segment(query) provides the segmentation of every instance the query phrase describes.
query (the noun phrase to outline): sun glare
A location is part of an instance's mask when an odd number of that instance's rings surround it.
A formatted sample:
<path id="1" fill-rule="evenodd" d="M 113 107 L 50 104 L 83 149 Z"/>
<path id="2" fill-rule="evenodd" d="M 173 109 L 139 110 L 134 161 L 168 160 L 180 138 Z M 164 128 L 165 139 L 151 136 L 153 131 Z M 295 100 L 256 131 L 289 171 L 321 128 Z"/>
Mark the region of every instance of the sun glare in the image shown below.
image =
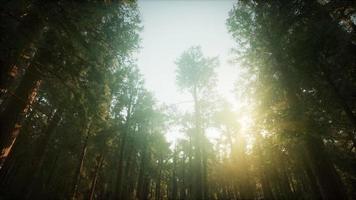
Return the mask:
<path id="1" fill-rule="evenodd" d="M 248 132 L 250 128 L 253 124 L 253 118 L 249 115 L 247 114 L 249 113 L 244 113 L 244 114 L 239 120 L 241 131 L 242 132 Z"/>

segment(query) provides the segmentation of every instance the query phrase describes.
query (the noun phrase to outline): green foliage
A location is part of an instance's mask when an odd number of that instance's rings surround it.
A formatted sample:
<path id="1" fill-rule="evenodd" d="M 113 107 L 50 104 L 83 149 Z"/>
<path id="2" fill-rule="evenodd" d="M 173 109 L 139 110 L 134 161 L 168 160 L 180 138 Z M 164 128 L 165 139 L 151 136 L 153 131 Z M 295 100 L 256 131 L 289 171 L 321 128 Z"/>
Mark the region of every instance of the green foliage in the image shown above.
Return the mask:
<path id="1" fill-rule="evenodd" d="M 139 34 L 142 28 L 137 3 L 133 1 L 91 1 L 83 2 L 30 0 L 6 2 L 1 6 L 0 37 L 1 91 L 0 101 L 1 145 L 0 168 L 0 199 L 229 199 L 356 199 L 355 136 L 356 123 L 355 110 L 355 24 L 352 18 L 355 8 L 351 1 L 268 1 L 241 0 L 234 5 L 227 20 L 227 27 L 238 47 L 233 50 L 234 59 L 241 67 L 242 76 L 236 82 L 235 94 L 242 104 L 235 108 L 219 97 L 215 87 L 216 80 L 215 69 L 220 64 L 217 57 L 204 57 L 201 46 L 194 46 L 184 51 L 176 61 L 176 81 L 178 86 L 192 94 L 194 102 L 194 112 L 181 113 L 176 109 L 156 104 L 155 98 L 146 88 L 134 57 L 140 41 Z M 178 129 L 183 138 L 171 144 L 166 141 L 165 134 Z M 208 138 L 208 134 L 219 134 L 213 141 Z"/>
<path id="2" fill-rule="evenodd" d="M 217 58 L 205 58 L 202 52 L 201 47 L 197 46 L 196 47 L 192 47 L 187 50 L 180 56 L 176 62 L 177 67 L 177 84 L 183 89 L 193 90 L 194 86 L 199 89 L 214 84 L 214 69 L 218 66 L 218 62 Z"/>

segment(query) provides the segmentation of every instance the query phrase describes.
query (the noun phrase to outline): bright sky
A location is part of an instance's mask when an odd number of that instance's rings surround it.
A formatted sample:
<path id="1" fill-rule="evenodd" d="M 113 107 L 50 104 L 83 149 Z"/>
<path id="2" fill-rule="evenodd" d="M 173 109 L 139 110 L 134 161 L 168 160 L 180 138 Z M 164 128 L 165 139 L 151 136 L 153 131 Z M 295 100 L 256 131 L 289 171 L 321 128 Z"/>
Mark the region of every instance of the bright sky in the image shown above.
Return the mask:
<path id="1" fill-rule="evenodd" d="M 234 80 L 236 80 L 238 72 L 238 67 L 231 66 L 228 62 L 231 49 L 235 43 L 227 31 L 226 22 L 229 10 L 232 9 L 234 1 L 226 0 L 203 0 L 189 1 L 179 0 L 175 1 L 147 0 L 139 0 L 138 2 L 140 9 L 142 22 L 144 29 L 141 34 L 142 42 L 141 44 L 142 48 L 138 56 L 138 65 L 146 83 L 146 88 L 152 91 L 159 102 L 169 104 L 178 104 L 179 108 L 184 109 L 193 105 L 185 103 L 181 104 L 179 103 L 193 100 L 190 95 L 179 90 L 176 84 L 175 71 L 177 67 L 174 62 L 185 50 L 194 45 L 200 45 L 205 56 L 218 56 L 220 61 L 220 66 L 217 70 L 218 78 L 218 89 L 221 94 L 230 101 L 234 101 L 234 96 L 232 92 Z"/>
<path id="2" fill-rule="evenodd" d="M 236 69 L 228 64 L 229 53 L 234 43 L 229 34 L 225 25 L 229 10 L 232 8 L 233 1 L 224 0 L 216 1 L 209 0 L 185 1 L 181 0 L 175 1 L 145 0 L 140 0 L 139 5 L 144 29 L 141 35 L 142 39 L 141 48 L 138 58 L 138 62 L 141 72 L 144 76 L 146 83 L 146 87 L 153 92 L 159 101 L 169 104 L 174 104 L 179 102 L 191 100 L 191 97 L 187 94 L 184 95 L 177 89 L 175 75 L 176 66 L 173 62 L 180 56 L 182 52 L 194 45 L 201 45 L 203 51 L 206 56 L 219 56 L 221 65 L 217 71 L 219 79 L 218 85 L 220 90 L 223 89 L 222 93 L 230 99 L 234 98 L 230 91 L 232 89 L 233 81 L 236 80 Z"/>

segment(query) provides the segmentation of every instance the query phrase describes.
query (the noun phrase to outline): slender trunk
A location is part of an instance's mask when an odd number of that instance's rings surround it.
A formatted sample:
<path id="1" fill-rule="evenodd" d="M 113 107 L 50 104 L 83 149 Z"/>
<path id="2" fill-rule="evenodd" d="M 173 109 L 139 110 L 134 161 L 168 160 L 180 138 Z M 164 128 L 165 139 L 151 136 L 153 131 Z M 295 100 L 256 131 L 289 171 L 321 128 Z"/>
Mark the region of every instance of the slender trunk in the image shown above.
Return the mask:
<path id="1" fill-rule="evenodd" d="M 274 199 L 270 183 L 267 177 L 265 172 L 261 172 L 261 181 L 262 185 L 263 195 L 265 199 Z"/>
<path id="2" fill-rule="evenodd" d="M 104 155 L 103 151 L 99 157 L 98 156 L 98 161 L 95 171 L 94 176 L 92 180 L 91 187 L 90 191 L 89 200 L 93 200 L 94 199 L 94 195 L 97 181 L 99 173 L 100 170 L 104 160 Z"/>
<path id="3" fill-rule="evenodd" d="M 177 190 L 178 192 L 177 185 L 177 148 L 175 148 L 173 158 L 173 162 L 172 179 L 172 194 L 171 198 L 172 200 L 176 200 L 177 198 Z"/>
<path id="4" fill-rule="evenodd" d="M 16 151 L 12 151 L 9 156 L 6 160 L 0 171 L 0 193 L 5 193 L 9 187 L 10 184 L 9 184 L 13 174 L 16 172 L 16 168 L 19 164 L 18 161 L 21 160 L 21 157 L 18 157 L 16 153 L 17 150 L 20 145 L 18 145 L 23 143 L 22 140 L 28 138 L 25 138 L 19 137 L 19 142 L 15 144 L 14 149 Z"/>
<path id="5" fill-rule="evenodd" d="M 48 150 L 48 146 L 53 133 L 55 128 L 58 126 L 61 119 L 61 111 L 56 110 L 54 114 L 45 132 L 36 149 L 35 157 L 36 156 L 38 157 L 36 158 L 35 158 L 33 164 L 34 162 L 33 169 L 35 170 L 32 177 L 31 181 L 28 185 L 26 190 L 27 196 L 26 194 L 28 200 L 30 198 L 33 191 L 33 187 L 38 184 L 39 184 L 39 178 L 42 166 L 44 162 L 46 154 Z"/>
<path id="6" fill-rule="evenodd" d="M 1 166 L 9 154 L 14 144 L 22 126 L 23 118 L 28 111 L 32 104 L 35 100 L 40 86 L 41 85 L 41 81 L 36 73 L 36 69 L 34 66 L 30 66 L 14 95 L 12 96 L 9 104 L 1 114 L 0 119 L 0 126 L 1 130 L 0 141 L 0 166 Z"/>
<path id="7" fill-rule="evenodd" d="M 127 130 L 123 130 L 125 131 L 122 133 L 121 143 L 120 144 L 119 156 L 118 167 L 118 171 L 116 181 L 116 185 L 114 197 L 115 199 L 119 199 L 121 195 L 122 189 L 122 178 L 124 170 L 124 157 L 126 148 L 127 138 Z"/>
<path id="8" fill-rule="evenodd" d="M 322 199 L 321 196 L 322 196 L 319 189 L 315 176 L 314 176 L 309 164 L 307 162 L 305 159 L 305 156 L 303 156 L 303 163 L 305 170 L 306 175 L 308 179 L 309 184 L 312 194 L 313 199 Z"/>
<path id="9" fill-rule="evenodd" d="M 286 170 L 284 169 L 286 168 L 282 168 L 281 177 L 282 175 L 282 184 L 283 190 L 286 195 L 286 199 L 287 198 L 291 196 L 294 196 L 293 189 L 292 191 L 291 185 L 289 180 L 291 179 L 288 176 L 288 174 Z"/>
<path id="10" fill-rule="evenodd" d="M 124 160 L 125 155 L 129 131 L 130 129 L 130 120 L 132 105 L 132 96 L 131 94 L 130 99 L 128 105 L 128 109 L 127 111 L 125 127 L 123 132 L 122 135 L 119 152 L 118 171 L 116 181 L 116 185 L 114 194 L 114 198 L 119 200 L 122 195 L 123 179 L 124 174 L 124 170 L 125 158 Z"/>
<path id="11" fill-rule="evenodd" d="M 322 198 L 326 200 L 337 199 L 344 200 L 342 199 L 347 199 L 346 193 L 343 186 L 339 176 L 335 168 L 331 162 L 327 159 L 327 155 L 325 153 L 324 145 L 320 138 L 316 136 L 309 136 L 306 140 L 306 148 L 307 158 L 313 172 L 316 177 L 319 188 L 321 192 Z"/>
<path id="12" fill-rule="evenodd" d="M 123 185 L 121 194 L 120 199 L 132 199 L 133 197 L 133 190 L 135 189 L 134 184 L 135 186 L 135 181 L 133 177 L 136 175 L 136 171 L 135 170 L 136 166 L 135 163 L 136 153 L 133 142 L 131 140 L 131 145 L 129 145 L 129 147 L 127 151 L 127 158 L 125 167 L 123 171 L 123 177 L 125 181 L 125 185 L 124 183 Z"/>
<path id="13" fill-rule="evenodd" d="M 182 166 L 181 179 L 180 194 L 179 199 L 186 199 L 186 175 L 185 171 L 186 165 L 185 160 L 186 162 L 186 156 L 187 156 L 184 152 L 182 160 L 182 164 L 181 164 Z"/>
<path id="14" fill-rule="evenodd" d="M 195 176 L 195 180 L 193 192 L 193 199 L 204 199 L 204 190 L 202 180 L 203 180 L 202 173 L 202 160 L 201 149 L 202 151 L 201 145 L 202 139 L 201 134 L 200 119 L 200 115 L 198 101 L 197 92 L 197 88 L 195 85 L 193 92 L 194 103 L 195 109 L 195 124 L 196 128 L 195 133 L 195 141 L 196 145 L 195 156 L 196 154 L 195 161 L 195 172 L 196 172 Z"/>
<path id="15" fill-rule="evenodd" d="M 151 181 L 147 175 L 146 173 L 144 176 L 144 182 L 142 196 L 141 200 L 148 200 L 149 198 L 150 185 Z"/>
<path id="16" fill-rule="evenodd" d="M 276 156 L 276 164 L 277 162 L 279 167 L 277 171 L 277 172 L 279 176 L 279 185 L 281 192 L 282 196 L 284 199 L 288 198 L 293 199 L 294 195 L 291 188 L 287 171 L 288 167 L 286 166 L 285 161 L 287 160 L 285 156 L 284 158 L 284 154 L 278 150 L 277 149 Z"/>
<path id="17" fill-rule="evenodd" d="M 80 160 L 77 166 L 74 176 L 74 183 L 72 191 L 71 199 L 75 200 L 77 195 L 79 184 L 80 184 L 81 174 L 87 149 L 88 142 L 89 138 L 91 121 L 89 118 L 89 122 L 88 122 L 84 131 L 85 133 L 86 131 L 86 135 L 85 139 L 80 156 Z"/>
<path id="18" fill-rule="evenodd" d="M 162 164 L 163 161 L 161 156 L 158 162 L 158 176 L 156 182 L 155 196 L 155 200 L 160 200 L 161 198 L 161 182 L 162 170 L 162 166 L 163 162 Z"/>
<path id="19" fill-rule="evenodd" d="M 192 138 L 193 137 L 189 136 L 189 153 L 188 157 L 189 167 L 189 174 L 188 191 L 188 195 L 191 200 L 194 196 L 193 189 L 193 181 L 194 181 L 193 177 L 194 177 L 192 173 L 194 172 L 193 163 L 193 158 L 192 160 L 193 154 L 193 149 Z"/>
<path id="20" fill-rule="evenodd" d="M 45 182 L 42 186 L 41 184 L 40 193 L 41 194 L 45 193 L 46 194 L 50 194 L 50 192 L 48 190 L 49 186 L 51 183 L 53 179 L 55 172 L 59 165 L 58 166 L 58 161 L 60 157 L 60 152 L 61 154 L 60 150 L 54 157 L 53 161 L 51 163 L 50 169 L 48 174 L 49 174 L 45 181 L 43 182 Z"/>
<path id="21" fill-rule="evenodd" d="M 208 172 L 207 159 L 206 146 L 206 142 L 207 142 L 205 137 L 203 135 L 202 142 L 203 140 L 202 149 L 202 162 L 203 180 L 203 198 L 205 199 L 209 199 L 208 182 Z"/>
<path id="22" fill-rule="evenodd" d="M 151 180 L 150 178 L 150 187 L 149 196 L 148 194 L 149 199 L 154 199 L 155 197 L 154 193 L 155 191 L 155 186 L 154 188 L 155 184 L 155 180 L 153 179 Z"/>
<path id="23" fill-rule="evenodd" d="M 137 186 L 137 198 L 140 200 L 147 200 L 148 198 L 149 190 L 150 180 L 148 176 L 148 167 L 147 165 L 149 161 L 150 155 L 148 151 L 149 151 L 146 145 L 147 141 L 145 139 L 144 144 L 141 154 L 142 153 L 141 163 L 139 175 L 139 178 Z"/>
<path id="24" fill-rule="evenodd" d="M 238 170 L 239 174 L 240 174 L 240 178 L 239 191 L 241 199 L 254 199 L 253 190 L 250 178 L 250 174 L 246 165 L 247 160 L 243 158 L 242 159 L 240 164 L 241 166 L 241 170 Z M 237 194 L 236 196 L 238 196 Z"/>
<path id="25" fill-rule="evenodd" d="M 144 199 L 144 185 L 146 170 L 146 161 L 147 153 L 145 147 L 144 148 L 141 153 L 141 161 L 139 173 L 137 187 L 137 198 L 140 199 Z"/>
<path id="26" fill-rule="evenodd" d="M 262 151 L 260 144 L 261 136 L 257 135 L 256 140 L 256 149 L 258 154 L 259 162 L 259 169 L 260 177 L 263 193 L 264 200 L 265 199 L 274 199 L 271 186 L 268 178 L 266 173 L 267 169 L 266 171 L 263 161 L 262 163 L 263 158 Z"/>

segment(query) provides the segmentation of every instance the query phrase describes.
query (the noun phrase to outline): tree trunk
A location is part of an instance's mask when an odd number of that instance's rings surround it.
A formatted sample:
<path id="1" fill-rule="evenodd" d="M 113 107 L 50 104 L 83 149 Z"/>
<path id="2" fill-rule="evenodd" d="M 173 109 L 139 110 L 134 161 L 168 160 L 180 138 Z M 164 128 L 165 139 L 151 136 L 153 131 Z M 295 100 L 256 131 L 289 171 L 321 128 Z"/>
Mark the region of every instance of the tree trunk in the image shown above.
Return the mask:
<path id="1" fill-rule="evenodd" d="M 177 184 L 177 148 L 175 148 L 173 156 L 173 161 L 172 178 L 172 191 L 171 198 L 172 200 L 176 200 L 177 198 L 177 191 L 178 193 Z"/>
<path id="2" fill-rule="evenodd" d="M 186 162 L 186 156 L 187 156 L 184 152 L 182 160 L 182 165 L 181 163 L 182 167 L 181 178 L 180 183 L 181 181 L 180 190 L 180 194 L 179 199 L 186 199 L 186 175 L 185 171 L 186 165 L 185 160 Z"/>
<path id="3" fill-rule="evenodd" d="M 267 169 L 266 171 L 263 161 L 262 163 L 263 159 L 262 150 L 260 144 L 261 136 L 257 135 L 256 138 L 256 150 L 258 155 L 259 165 L 259 171 L 263 194 L 264 199 L 274 199 L 271 186 L 267 175 L 266 173 Z"/>
<path id="4" fill-rule="evenodd" d="M 100 170 L 104 160 L 104 155 L 103 151 L 99 157 L 98 156 L 98 161 L 95 171 L 94 176 L 92 180 L 91 187 L 90 191 L 89 200 L 93 200 L 94 198 L 95 190 L 98 177 L 99 173 Z"/>
<path id="5" fill-rule="evenodd" d="M 32 104 L 35 100 L 40 86 L 41 85 L 41 81 L 36 73 L 37 71 L 34 66 L 30 66 L 14 95 L 12 96 L 9 104 L 1 114 L 0 119 L 1 132 L 0 139 L 0 167 L 7 157 L 10 152 L 13 145 L 19 133 L 22 126 L 23 117 L 27 112 Z"/>
<path id="6" fill-rule="evenodd" d="M 135 169 L 136 167 L 136 163 L 135 161 L 137 152 L 132 141 L 130 141 L 131 143 L 128 148 L 126 158 L 127 158 L 125 167 L 123 171 L 123 179 L 125 180 L 125 184 L 123 184 L 121 195 L 119 199 L 131 199 L 134 197 L 133 192 L 135 187 L 136 181 L 133 177 L 135 177 L 136 173 Z"/>
<path id="7" fill-rule="evenodd" d="M 151 181 L 147 175 L 146 173 L 144 176 L 144 182 L 142 196 L 140 200 L 148 200 L 149 198 L 150 183 Z"/>
<path id="8" fill-rule="evenodd" d="M 38 146 L 36 147 L 36 151 L 35 156 L 36 154 L 37 158 L 35 158 L 33 163 L 34 163 L 33 169 L 35 170 L 32 177 L 31 183 L 29 183 L 26 190 L 27 194 L 27 198 L 28 200 L 31 196 L 33 190 L 33 186 L 39 184 L 39 178 L 42 166 L 44 162 L 46 154 L 48 150 L 48 146 L 53 133 L 56 127 L 58 126 L 61 119 L 61 111 L 57 110 L 54 114 L 44 134 L 40 140 Z"/>
<path id="9" fill-rule="evenodd" d="M 203 176 L 202 174 L 203 182 L 203 198 L 205 199 L 209 199 L 208 182 L 208 163 L 207 165 L 208 159 L 206 149 L 207 141 L 208 143 L 207 139 L 203 133 L 202 136 L 202 143 L 203 141 L 202 148 L 202 166 Z"/>
<path id="10" fill-rule="evenodd" d="M 305 142 L 306 151 L 308 162 L 310 165 L 314 175 L 316 177 L 319 188 L 321 192 L 322 197 L 324 200 L 341 199 L 339 200 L 347 199 L 346 193 L 343 186 L 339 176 L 335 168 L 332 163 L 328 159 L 325 153 L 324 145 L 320 138 L 316 136 L 309 136 Z"/>
<path id="11" fill-rule="evenodd" d="M 192 138 L 193 137 L 189 136 L 189 153 L 188 157 L 189 167 L 188 188 L 188 196 L 189 196 L 191 200 L 194 196 L 193 188 L 194 176 L 192 173 L 194 172 L 193 161 L 193 147 Z"/>
<path id="12" fill-rule="evenodd" d="M 77 166 L 74 176 L 73 187 L 72 192 L 71 199 L 75 200 L 77 195 L 79 184 L 80 184 L 81 174 L 87 149 L 88 141 L 90 132 L 91 120 L 90 118 L 89 121 L 87 124 L 85 130 L 84 128 L 84 132 L 86 132 L 86 136 L 85 139 L 80 156 L 80 161 Z"/>
<path id="13" fill-rule="evenodd" d="M 312 194 L 313 199 L 322 199 L 321 196 L 322 196 L 319 189 L 315 176 L 314 176 L 309 164 L 307 162 L 304 157 L 303 159 L 303 163 L 305 170 L 305 172 L 308 178 L 308 180 Z"/>
<path id="14" fill-rule="evenodd" d="M 124 160 L 125 155 L 129 131 L 130 129 L 130 121 L 132 105 L 132 96 L 130 96 L 130 99 L 127 107 L 128 107 L 126 118 L 126 121 L 124 131 L 123 131 L 121 140 L 120 145 L 118 167 L 118 171 L 116 181 L 116 185 L 114 194 L 114 198 L 116 199 L 120 199 L 122 195 L 122 190 L 123 186 L 122 185 L 124 173 L 124 169 L 125 159 Z"/>
<path id="15" fill-rule="evenodd" d="M 114 197 L 116 199 L 120 199 L 122 191 L 122 178 L 124 170 L 124 157 L 126 149 L 127 137 L 127 130 L 124 130 L 121 140 L 119 153 L 118 170 L 116 181 L 116 185 Z"/>
<path id="16" fill-rule="evenodd" d="M 22 17 L 15 33 L 8 36 L 10 37 L 7 39 L 13 43 L 10 47 L 9 55 L 3 59 L 0 63 L 1 75 L 0 83 L 1 99 L 8 90 L 10 86 L 13 82 L 19 75 L 19 66 L 17 66 L 20 58 L 26 49 L 27 49 L 39 38 L 44 26 L 42 19 L 38 16 L 39 11 L 39 7 L 35 1 L 32 5 L 31 9 L 26 15 Z"/>
<path id="17" fill-rule="evenodd" d="M 158 162 L 158 176 L 156 182 L 155 196 L 155 200 L 160 200 L 161 198 L 161 182 L 162 170 L 162 166 L 163 162 L 162 164 L 163 161 L 161 157 L 160 158 Z"/>
<path id="18" fill-rule="evenodd" d="M 147 154 L 146 149 L 143 149 L 141 153 L 141 161 L 139 173 L 137 185 L 137 199 L 144 199 L 144 185 L 146 169 L 146 160 Z"/>
<path id="19" fill-rule="evenodd" d="M 195 159 L 195 182 L 193 186 L 193 199 L 204 199 L 204 188 L 202 176 L 203 171 L 202 170 L 202 160 L 201 149 L 202 151 L 201 145 L 202 139 L 201 134 L 200 119 L 200 115 L 198 101 L 197 92 L 197 88 L 198 87 L 194 86 L 193 95 L 195 110 L 195 124 L 196 128 L 195 137 L 196 148 L 195 153 L 196 154 Z"/>
<path id="20" fill-rule="evenodd" d="M 0 170 L 0 193 L 7 193 L 1 191 L 8 191 L 9 187 L 11 187 L 11 184 L 10 184 L 14 174 L 16 174 L 17 168 L 17 166 L 21 165 L 20 161 L 24 159 L 24 156 L 19 153 L 24 144 L 28 143 L 29 135 L 25 134 L 23 134 L 18 137 L 17 141 L 14 145 L 12 150 L 8 156 Z M 28 117 L 26 118 L 30 119 L 24 123 L 24 127 L 26 130 L 31 126 L 30 122 L 36 112 L 32 112 L 34 111 L 30 112 Z M 20 184 L 16 186 L 20 187 Z M 22 186 L 24 184 L 21 184 L 21 188 Z"/>
<path id="21" fill-rule="evenodd" d="M 346 194 L 342 187 L 342 183 L 333 165 L 326 155 L 324 151 L 324 145 L 319 135 L 312 135 L 308 134 L 305 141 L 306 153 L 309 162 L 314 175 L 318 183 L 319 188 L 323 199 L 347 199 Z M 309 116 L 305 116 L 305 110 L 302 103 L 300 98 L 297 95 L 296 83 L 291 80 L 293 80 L 292 73 L 285 67 L 281 66 L 281 63 L 289 63 L 287 62 L 283 62 L 284 60 L 282 56 L 278 50 L 282 46 L 278 44 L 278 43 L 271 47 L 272 52 L 275 56 L 277 62 L 276 66 L 278 70 L 282 71 L 282 80 L 287 87 L 287 98 L 291 107 L 294 110 L 298 110 L 298 113 L 296 113 L 292 116 L 295 120 L 306 118 Z M 315 122 L 311 119 L 307 122 L 309 129 L 313 130 L 313 125 Z"/>
<path id="22" fill-rule="evenodd" d="M 275 155 L 275 163 L 277 163 L 279 167 L 276 170 L 276 171 L 278 178 L 278 183 L 281 193 L 280 191 L 280 196 L 285 199 L 287 198 L 292 199 L 294 199 L 295 195 L 294 195 L 290 186 L 290 184 L 288 174 L 288 168 L 286 164 L 285 165 L 285 160 L 287 160 L 287 159 L 283 153 L 278 149 L 276 149 Z"/>

